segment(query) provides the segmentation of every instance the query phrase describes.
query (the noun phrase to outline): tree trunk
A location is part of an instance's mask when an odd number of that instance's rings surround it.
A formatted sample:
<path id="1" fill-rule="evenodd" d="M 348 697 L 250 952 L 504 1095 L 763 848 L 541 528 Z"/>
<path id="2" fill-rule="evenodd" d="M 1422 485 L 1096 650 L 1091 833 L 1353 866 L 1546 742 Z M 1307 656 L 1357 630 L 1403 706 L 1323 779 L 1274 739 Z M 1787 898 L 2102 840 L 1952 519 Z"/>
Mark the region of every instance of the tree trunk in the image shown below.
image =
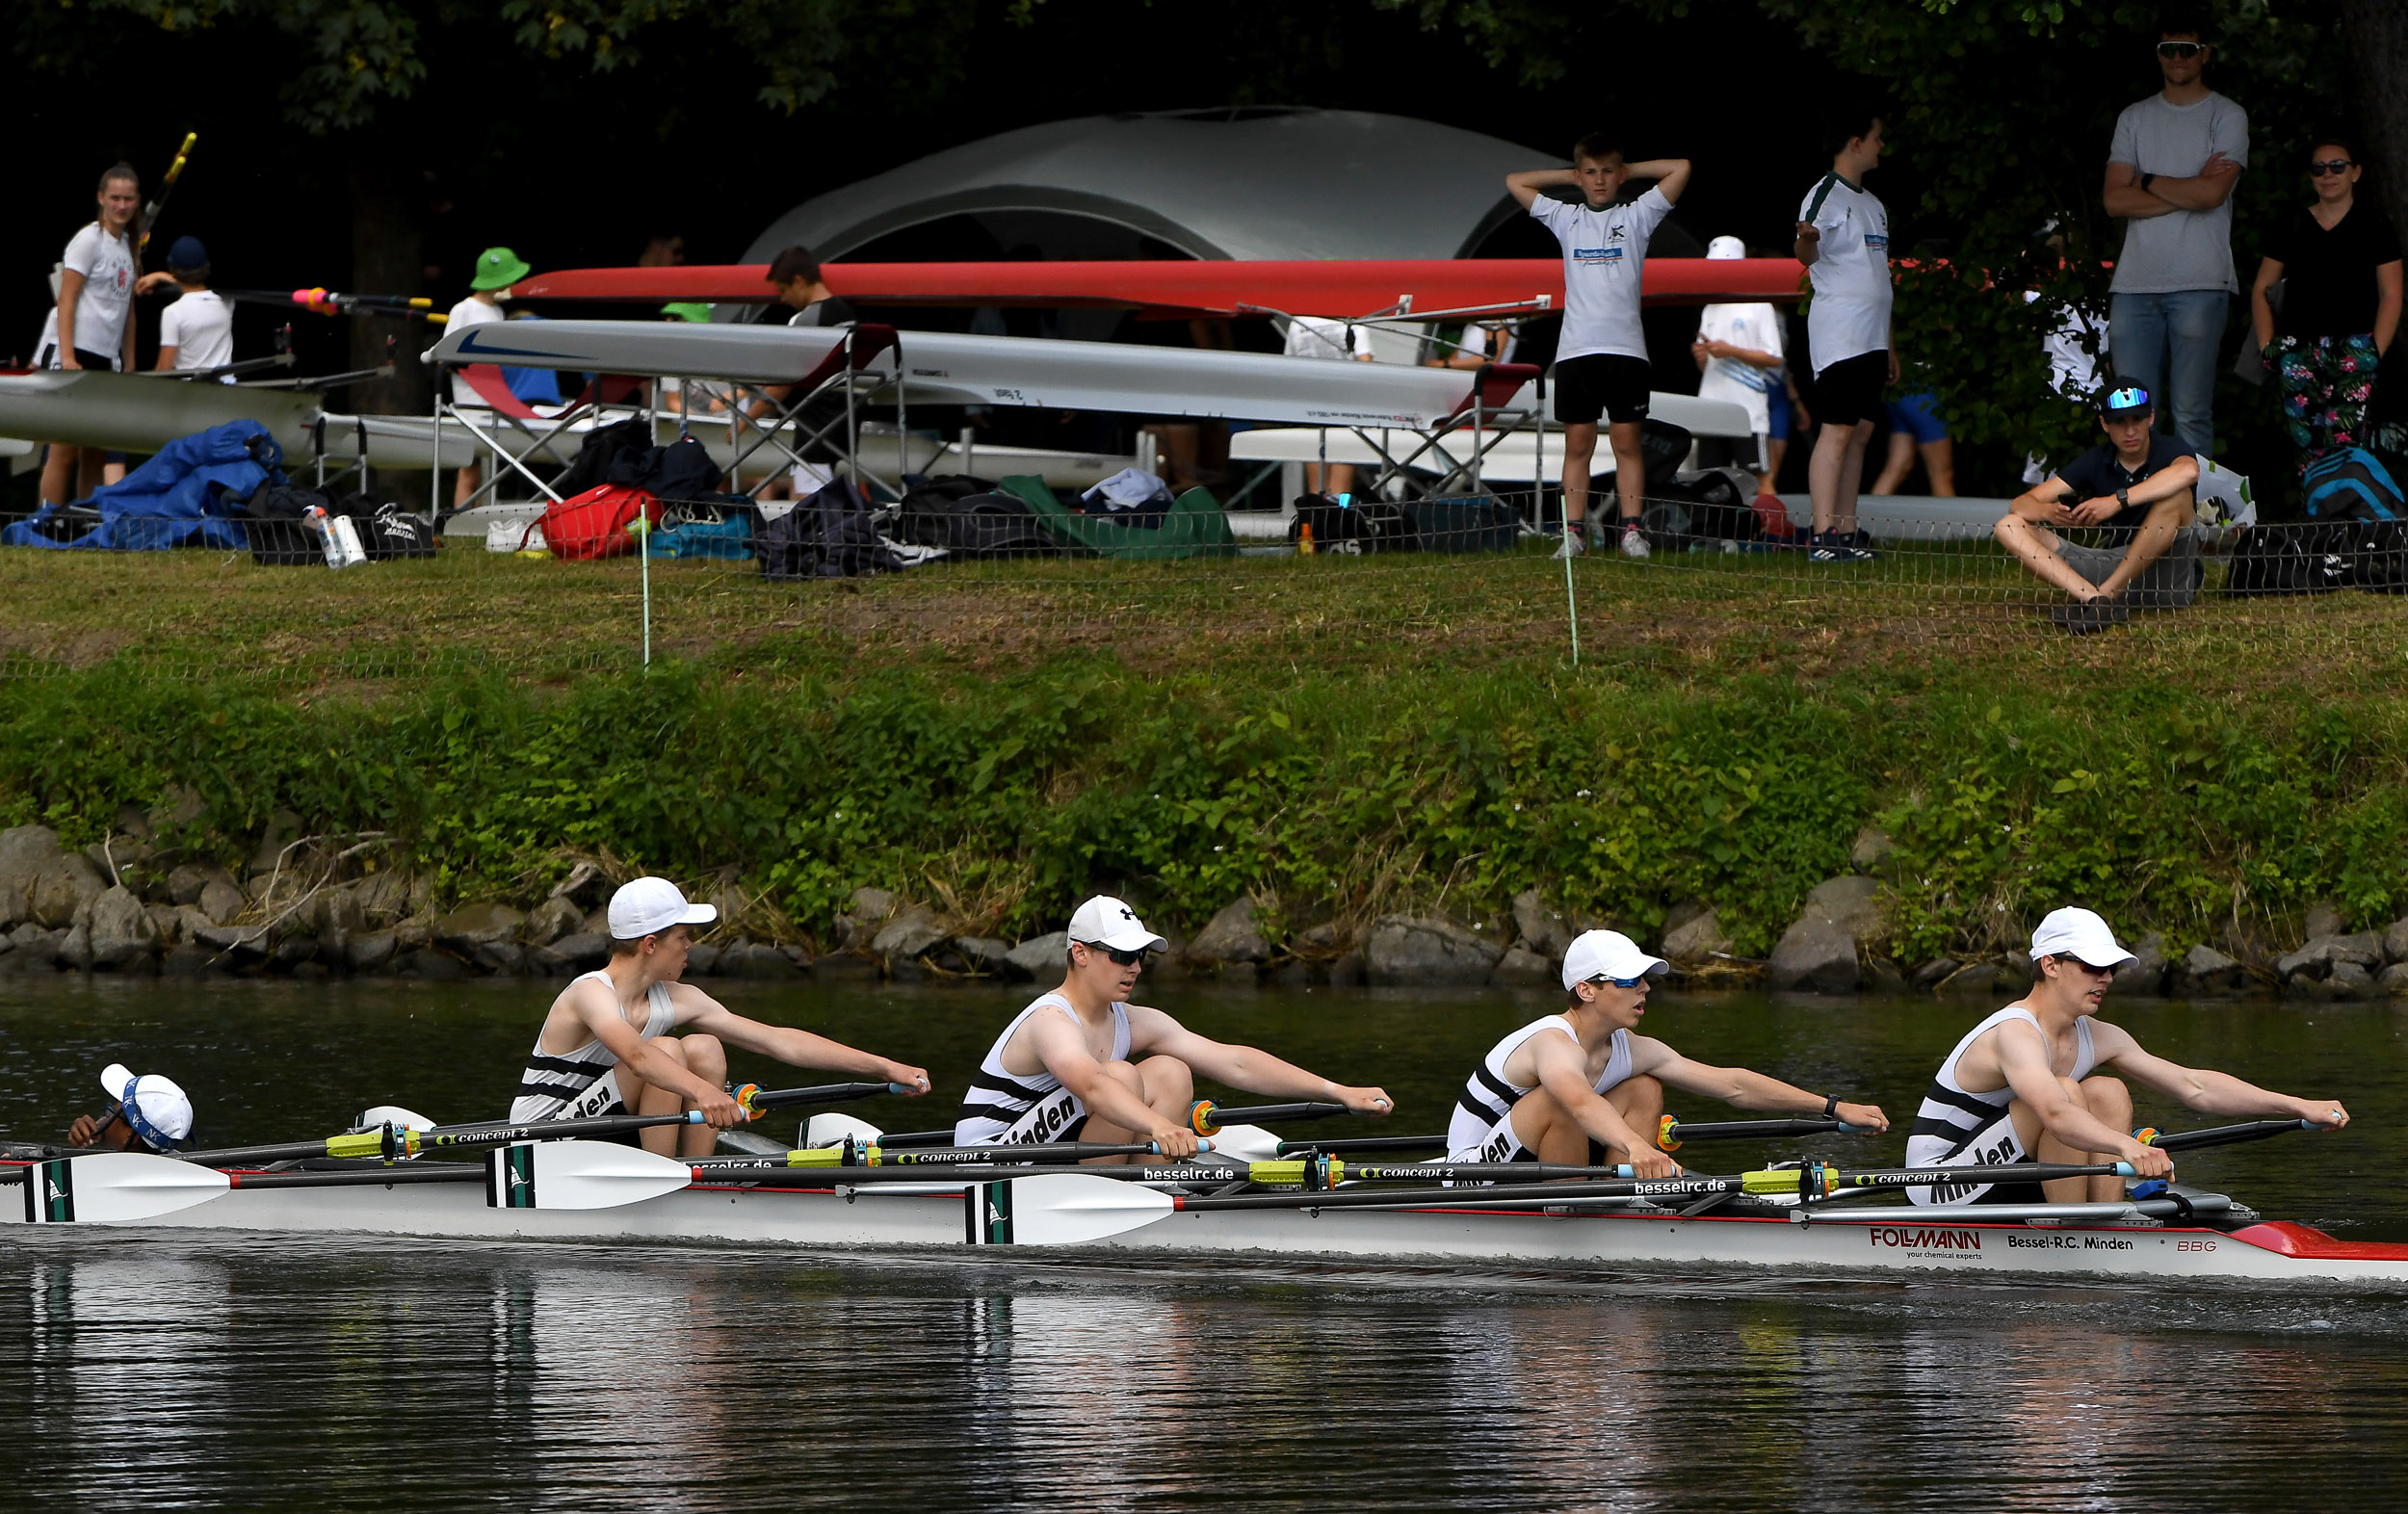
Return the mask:
<path id="1" fill-rule="evenodd" d="M 2363 138 L 2358 150 L 2369 161 L 2369 187 L 2395 227 L 2408 227 L 2408 8 L 2395 0 L 2340 0 L 2342 26 L 2356 75 L 2358 111 Z"/>
<path id="2" fill-rule="evenodd" d="M 348 174 L 352 203 L 353 261 L 349 288 L 357 293 L 415 295 L 421 291 L 424 275 L 423 237 L 406 170 L 355 143 Z M 366 370 L 384 361 L 387 337 L 394 338 L 395 376 L 390 379 L 366 381 L 327 396 L 328 408 L 355 413 L 426 415 L 432 405 L 431 371 L 418 361 L 419 353 L 440 336 L 442 328 L 426 323 L 351 316 L 351 368 Z M 429 477 L 423 468 L 380 472 L 376 479 L 378 495 L 420 509 L 431 496 Z"/>

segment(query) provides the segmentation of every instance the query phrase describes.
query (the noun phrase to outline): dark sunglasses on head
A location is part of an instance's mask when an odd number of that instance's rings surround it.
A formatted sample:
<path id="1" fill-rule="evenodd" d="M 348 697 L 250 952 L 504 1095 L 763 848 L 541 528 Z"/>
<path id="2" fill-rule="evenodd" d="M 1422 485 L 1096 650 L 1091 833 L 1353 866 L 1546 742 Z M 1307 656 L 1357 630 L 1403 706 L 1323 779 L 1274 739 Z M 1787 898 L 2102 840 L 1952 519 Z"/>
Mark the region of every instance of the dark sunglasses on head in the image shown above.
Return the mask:
<path id="1" fill-rule="evenodd" d="M 1147 949 L 1124 950 L 1112 948 L 1099 943 L 1082 943 L 1091 952 L 1101 953 L 1116 965 L 1125 966 L 1135 965 L 1144 960 L 1149 953 Z"/>
<path id="2" fill-rule="evenodd" d="M 2355 166 L 2354 160 L 2344 159 L 2311 161 L 2308 167 L 2312 176 L 2339 175 Z"/>
<path id="3" fill-rule="evenodd" d="M 2164 58 L 2186 59 L 2195 57 L 2203 51 L 2208 44 L 2185 41 L 2161 41 L 2155 46 L 2158 55 Z"/>

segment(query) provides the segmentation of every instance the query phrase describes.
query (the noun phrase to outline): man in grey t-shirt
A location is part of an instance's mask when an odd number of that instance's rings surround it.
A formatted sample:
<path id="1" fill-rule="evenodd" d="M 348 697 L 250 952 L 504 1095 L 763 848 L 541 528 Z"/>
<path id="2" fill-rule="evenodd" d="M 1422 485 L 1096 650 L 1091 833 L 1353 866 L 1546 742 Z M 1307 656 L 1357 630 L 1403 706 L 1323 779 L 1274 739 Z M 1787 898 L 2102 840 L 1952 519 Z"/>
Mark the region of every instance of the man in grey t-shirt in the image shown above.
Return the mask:
<path id="1" fill-rule="evenodd" d="M 2175 14 L 2161 26 L 2157 50 L 2164 90 L 2127 108 L 2117 119 L 2102 199 L 2107 214 L 2126 220 L 2126 236 L 2111 283 L 2110 343 L 2115 369 L 2162 395 L 2159 425 L 2205 456 L 2213 454 L 2212 400 L 2221 335 L 2238 283 L 2231 253 L 2231 196 L 2248 158 L 2247 117 L 2238 104 L 2207 88 L 2202 75 L 2211 54 L 2205 23 Z"/>

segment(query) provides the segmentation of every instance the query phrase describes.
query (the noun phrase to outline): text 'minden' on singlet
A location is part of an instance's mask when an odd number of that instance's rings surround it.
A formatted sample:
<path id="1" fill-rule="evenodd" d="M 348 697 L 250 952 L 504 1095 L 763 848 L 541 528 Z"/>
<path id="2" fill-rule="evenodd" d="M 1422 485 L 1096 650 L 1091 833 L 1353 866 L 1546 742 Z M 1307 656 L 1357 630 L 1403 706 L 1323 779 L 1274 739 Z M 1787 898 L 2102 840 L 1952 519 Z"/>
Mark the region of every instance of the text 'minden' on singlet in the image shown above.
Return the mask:
<path id="1" fill-rule="evenodd" d="M 544 1052 L 540 1028 L 510 1110 L 511 1124 L 588 1116 L 599 1112 L 619 1097 L 615 1082 L 607 1090 L 597 1087 L 617 1063 L 617 1057 L 597 1039 L 590 1039 L 570 1053 L 557 1056 Z M 648 1017 L 639 1035 L 648 1042 L 674 1028 L 675 1016 L 667 983 L 654 983 L 647 992 Z M 575 980 L 599 979 L 615 998 L 618 991 L 606 971 L 594 970 Z"/>
<path id="2" fill-rule="evenodd" d="M 1478 1153 L 1497 1127 L 1508 1117 L 1514 1105 L 1535 1088 L 1515 1083 L 1505 1075 L 1505 1062 L 1532 1036 L 1554 1029 L 1578 1041 L 1578 1032 L 1566 1017 L 1556 1013 L 1524 1026 L 1500 1040 L 1467 1081 L 1451 1120 L 1448 1142 L 1452 1160 L 1476 1160 L 1454 1154 L 1466 1152 Z M 1615 1030 L 1608 1064 L 1592 1086 L 1602 1095 L 1632 1076 L 1633 1057 L 1629 1031 Z"/>
<path id="3" fill-rule="evenodd" d="M 1038 1144 L 1077 1140 L 1087 1119 L 1086 1107 L 1046 1069 L 1023 1077 L 1007 1071 L 1002 1060 L 1011 1038 L 1032 1015 L 1051 1009 L 1065 1014 L 1085 1033 L 1085 1027 L 1072 1005 L 1058 992 L 1041 995 L 1018 1014 L 996 1039 L 970 1083 L 954 1134 L 956 1145 Z M 1116 1002 L 1111 1005 L 1113 1041 L 1108 1061 L 1125 1061 L 1130 1055 L 1131 1030 L 1127 1005 Z"/>
<path id="4" fill-rule="evenodd" d="M 1943 1164 L 2006 1112 L 2015 1096 L 2009 1087 L 1975 1093 L 1962 1086 L 1959 1062 L 1976 1040 L 2008 1020 L 2022 1020 L 2040 1031 L 2040 1022 L 2030 1009 L 2017 1004 L 1996 1011 L 1964 1035 L 1940 1066 L 1920 1106 L 1906 1144 L 1906 1162 L 1911 1168 Z M 2079 1083 L 2095 1068 L 2096 1058 L 2089 1018 L 2076 1019 L 2076 1054 L 2070 1077 Z"/>

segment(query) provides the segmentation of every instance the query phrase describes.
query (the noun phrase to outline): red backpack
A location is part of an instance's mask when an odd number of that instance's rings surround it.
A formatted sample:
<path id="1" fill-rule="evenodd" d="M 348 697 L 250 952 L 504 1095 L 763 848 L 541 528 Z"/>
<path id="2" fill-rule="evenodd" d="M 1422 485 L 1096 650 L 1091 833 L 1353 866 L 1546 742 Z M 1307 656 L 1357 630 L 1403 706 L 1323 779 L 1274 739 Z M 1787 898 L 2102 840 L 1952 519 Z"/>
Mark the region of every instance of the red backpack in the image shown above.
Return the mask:
<path id="1" fill-rule="evenodd" d="M 641 513 L 650 526 L 658 526 L 662 511 L 661 500 L 644 490 L 627 485 L 606 483 L 548 506 L 538 524 L 552 557 L 562 560 L 589 560 L 628 553 L 636 544 L 625 530 Z"/>

